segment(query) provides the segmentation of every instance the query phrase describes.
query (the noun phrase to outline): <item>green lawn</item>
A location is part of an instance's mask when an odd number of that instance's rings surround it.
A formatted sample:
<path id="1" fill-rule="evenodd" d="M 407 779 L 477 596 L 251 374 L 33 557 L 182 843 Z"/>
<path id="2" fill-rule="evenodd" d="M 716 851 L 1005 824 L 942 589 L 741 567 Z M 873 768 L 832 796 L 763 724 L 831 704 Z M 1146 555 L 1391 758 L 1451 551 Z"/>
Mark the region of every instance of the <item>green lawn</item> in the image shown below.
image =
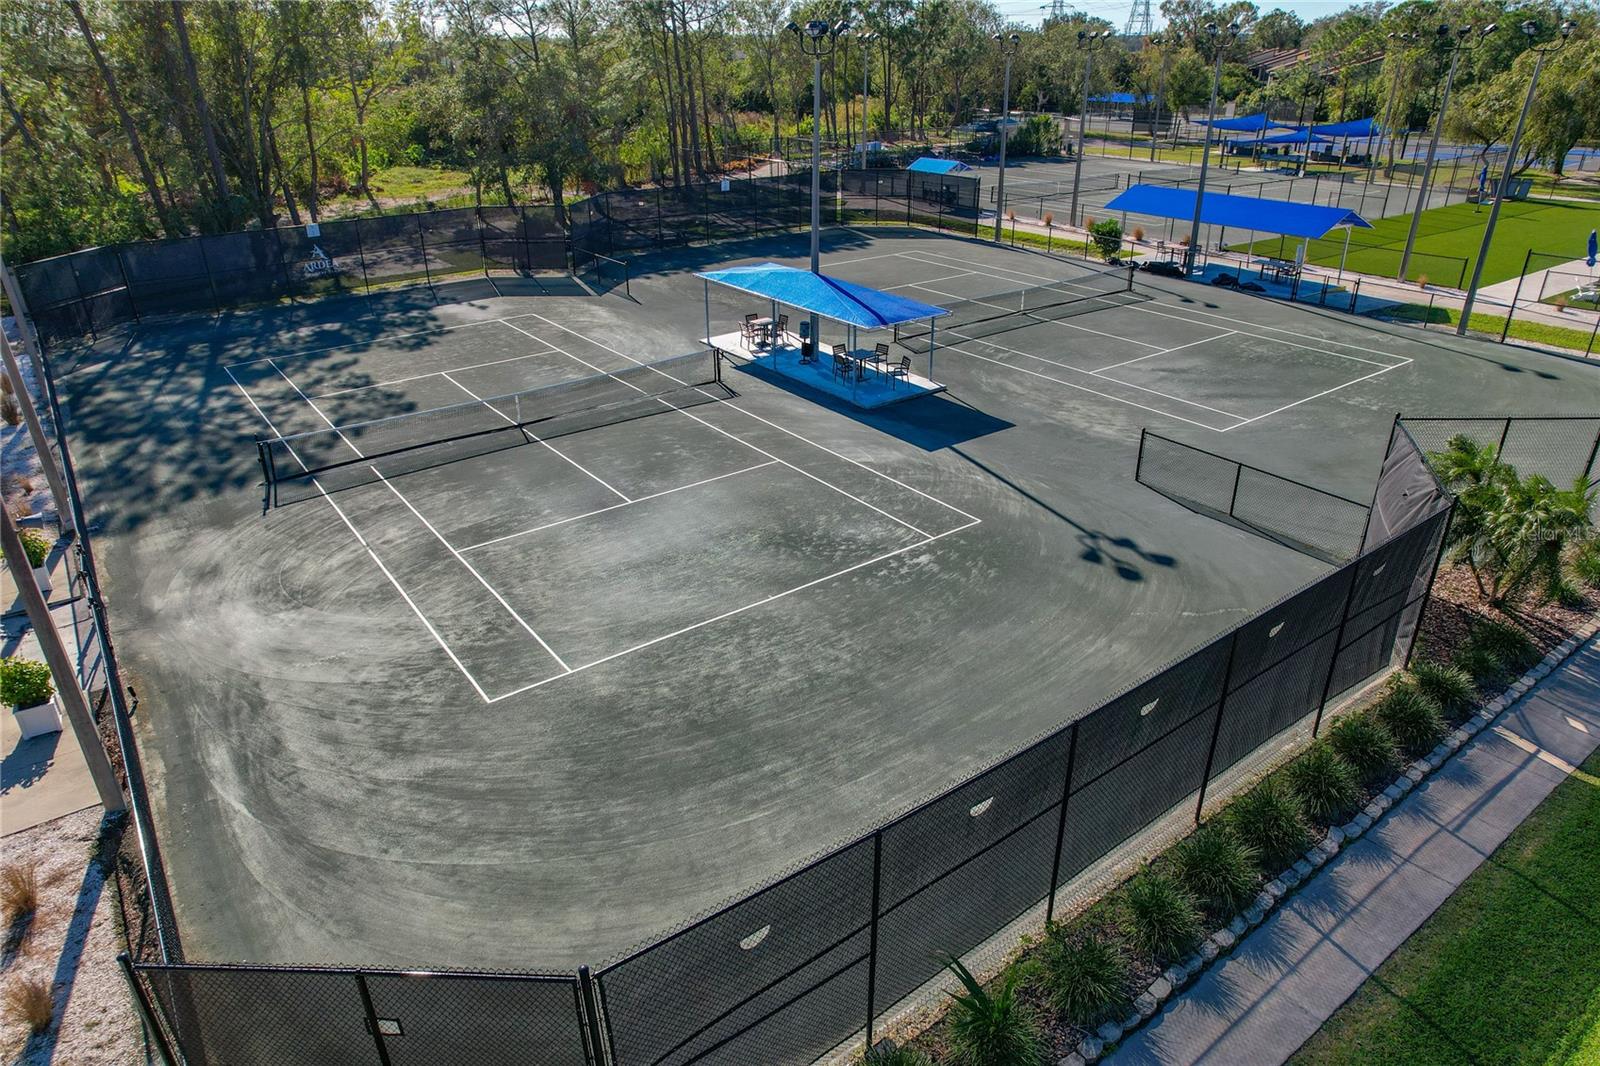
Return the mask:
<path id="1" fill-rule="evenodd" d="M 1600 753 L 1595 754 L 1551 795 L 1291 1059 L 1294 1066 L 1595 1066 L 1600 1063 L 1600 842 Z"/>
<path id="2" fill-rule="evenodd" d="M 1593 330 L 1580 330 L 1518 319 L 1513 321 L 1507 334 L 1509 338 L 1582 352 L 1588 351 L 1594 336 Z M 1417 304 L 1405 304 L 1383 311 L 1384 317 L 1402 321 L 1421 322 L 1442 328 L 1452 327 L 1459 322 L 1459 309 Z M 1505 326 L 1505 317 L 1474 312 L 1470 317 L 1469 331 L 1498 337 Z M 1600 341 L 1594 341 L 1596 351 L 1600 351 Z"/>
<path id="3" fill-rule="evenodd" d="M 1600 226 L 1600 204 L 1531 200 L 1503 205 L 1481 284 L 1490 284 L 1518 276 L 1529 248 L 1579 259 L 1585 255 L 1587 234 Z M 1455 287 L 1469 280 L 1488 215 L 1488 208 L 1464 203 L 1424 211 L 1412 260 L 1407 269 L 1407 279 L 1414 281 L 1424 274 L 1431 283 Z M 1352 235 L 1347 269 L 1396 277 L 1410 222 L 1410 215 L 1397 215 L 1373 221 L 1373 230 L 1356 230 Z M 1308 241 L 1307 260 L 1320 265 L 1337 266 L 1344 249 L 1343 236 Z M 1257 254 L 1279 255 L 1279 238 L 1257 240 L 1252 246 Z M 1294 241 L 1281 242 L 1292 258 Z M 1251 246 L 1239 243 L 1232 250 L 1242 251 Z"/>

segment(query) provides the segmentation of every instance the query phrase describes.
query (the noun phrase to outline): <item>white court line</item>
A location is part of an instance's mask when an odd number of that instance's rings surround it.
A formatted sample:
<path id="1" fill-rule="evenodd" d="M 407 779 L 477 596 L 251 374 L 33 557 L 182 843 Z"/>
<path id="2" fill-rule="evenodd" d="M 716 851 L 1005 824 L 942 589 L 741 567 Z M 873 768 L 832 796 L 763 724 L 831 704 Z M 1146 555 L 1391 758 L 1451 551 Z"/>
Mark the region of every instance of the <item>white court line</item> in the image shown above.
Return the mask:
<path id="1" fill-rule="evenodd" d="M 1221 333 L 1185 344 L 1163 349 L 1138 357 L 1095 369 L 1089 373 L 1100 375 L 1105 371 L 1145 360 L 1226 337 L 1235 334 L 1236 330 L 1226 330 Z"/>
<path id="2" fill-rule="evenodd" d="M 570 669 L 564 661 L 501 595 L 437 530 L 375 466 L 370 466 L 373 473 L 418 519 L 435 537 L 501 605 L 522 628 L 531 635 L 548 654 L 565 670 Z M 363 454 L 300 388 L 282 369 L 269 359 L 270 363 L 301 397 L 359 457 L 366 458 Z"/>
<path id="3" fill-rule="evenodd" d="M 1226 432 L 1254 422 L 1340 390 L 1354 384 L 1374 378 L 1398 368 L 1405 364 L 1398 364 L 1378 370 L 1359 378 L 1341 384 L 1267 412 L 1244 420 L 1236 426 L 1229 427 L 1219 432 Z"/>
<path id="4" fill-rule="evenodd" d="M 1053 382 L 1107 399 L 1203 428 L 1210 430 L 1221 432 L 1217 427 L 1176 414 L 1105 393 L 1089 387 L 984 356 L 958 348 L 951 348 L 947 350 L 1025 374 Z M 1241 416 L 1226 415 L 1239 420 Z"/>
<path id="5" fill-rule="evenodd" d="M 912 287 L 921 287 L 925 285 L 972 276 L 980 276 L 982 272 L 971 270 L 963 270 L 957 273 L 890 286 L 882 286 L 883 291 L 892 291 L 896 289 Z"/>
<path id="6" fill-rule="evenodd" d="M 598 483 L 626 502 L 632 502 L 628 496 L 588 469 L 560 451 L 525 427 L 519 427 L 524 434 Z M 472 398 L 479 402 L 511 425 L 518 425 L 515 419 L 511 418 L 455 379 L 449 372 L 442 372 L 441 376 Z"/>
<path id="7" fill-rule="evenodd" d="M 1050 324 L 1069 328 L 1096 335 L 1125 344 L 1135 344 L 1150 348 L 1159 348 L 1159 345 L 1123 337 L 1064 320 L 1038 319 L 1036 324 Z M 943 297 L 964 302 L 980 303 L 1004 312 L 1014 310 L 1003 305 L 993 303 L 983 298 L 970 299 L 951 293 L 941 291 L 920 283 L 913 283 L 916 287 Z M 1080 294 L 1085 302 L 1099 302 L 1105 295 L 1098 293 Z M 1127 306 L 1120 304 L 1111 304 L 1111 306 Z"/>
<path id="8" fill-rule="evenodd" d="M 1278 338 L 1262 336 L 1236 326 L 1236 320 L 1219 313 L 1197 308 L 1185 309 L 1180 315 L 1142 304 L 1113 305 L 1182 322 L 1189 316 L 1200 316 L 1221 319 L 1238 334 L 1305 348 L 1327 355 L 1380 365 L 1371 361 L 1293 341 L 1282 341 Z M 1010 274 L 1021 278 L 1063 284 L 1060 280 L 1012 268 L 994 266 L 984 268 L 993 272 Z M 953 264 L 944 262 L 932 262 L 914 259 L 917 254 L 928 255 L 943 260 L 959 261 L 941 253 L 921 250 L 897 253 L 925 264 L 945 267 Z M 1298 336 L 1293 330 L 1252 321 L 1248 324 L 1254 328 Z M 1318 338 L 1319 343 L 1328 344 L 1365 351 L 1370 349 L 1357 344 Z M 1407 365 L 1413 361 L 1408 357 L 1391 356 L 1404 361 L 1394 366 Z"/>
<path id="9" fill-rule="evenodd" d="M 676 407 L 660 397 L 654 397 L 667 409 L 683 414 L 706 427 L 743 445 L 775 462 L 785 466 L 804 476 L 880 514 L 894 522 L 924 537 L 931 536 L 927 532 L 884 509 L 876 506 L 817 476 L 787 461 L 716 426 L 685 409 Z M 601 368 L 557 347 L 563 354 L 584 366 L 611 377 L 619 382 L 643 394 L 648 395 L 643 389 L 619 378 Z M 669 379 L 684 385 L 689 384 L 660 371 L 656 371 Z M 532 314 L 532 317 L 537 317 L 552 325 L 558 325 L 536 314 Z M 581 337 L 584 335 L 572 331 L 576 335 Z"/>
<path id="10" fill-rule="evenodd" d="M 341 508 L 316 478 L 312 477 L 312 483 L 341 519 L 434 639 L 485 703 L 492 702 L 490 697 L 446 642 Z M 281 438 L 281 434 L 228 367 L 223 367 L 238 389 L 272 433 Z M 290 445 L 285 444 L 291 454 L 304 470 L 307 466 Z"/>
<path id="11" fill-rule="evenodd" d="M 273 359 L 286 359 L 364 345 L 372 345 L 382 341 L 418 336 L 493 323 L 502 319 L 495 318 L 435 327 L 427 329 L 394 334 L 382 334 L 368 340 L 354 341 L 317 348 L 225 364 L 225 368 L 244 366 Z"/>
<path id="12" fill-rule="evenodd" d="M 772 428 L 853 465 L 873 475 L 905 489 L 963 517 L 972 522 L 977 522 L 981 520 L 948 502 L 941 500 L 894 477 L 874 469 L 859 461 L 789 429 L 732 402 L 725 402 L 723 406 L 741 413 Z M 654 367 L 605 344 L 587 337 L 583 334 L 546 318 L 538 313 L 531 312 L 527 314 L 513 317 L 535 317 L 553 327 L 569 333 L 622 358 L 640 367 L 646 367 L 661 375 L 680 384 L 688 384 Z M 710 428 L 741 443 L 762 454 L 767 454 L 760 449 L 725 431 L 705 423 Z M 564 352 L 585 366 L 593 365 Z"/>
<path id="13" fill-rule="evenodd" d="M 864 568 L 928 545 L 945 537 L 980 524 L 980 520 L 975 519 L 965 524 L 812 580 L 792 588 L 690 625 L 573 668 L 571 674 L 579 673 L 701 628 L 714 624 Z M 492 698 L 487 702 L 493 703 L 539 687 L 570 675 L 560 674 L 529 684 Z"/>
<path id="14" fill-rule="evenodd" d="M 648 501 L 776 464 L 776 460 L 765 462 L 651 494 L 570 517 L 554 521 L 466 546 L 460 549 L 464 553 L 602 514 L 635 504 Z"/>
<path id="15" fill-rule="evenodd" d="M 317 394 L 312 398 L 317 399 L 330 398 L 356 392 L 401 384 L 449 373 L 456 373 L 509 363 L 554 354 L 555 349 L 547 347 L 545 350 L 488 362 L 459 367 L 453 367 L 440 371 L 434 371 L 366 385 Z"/>

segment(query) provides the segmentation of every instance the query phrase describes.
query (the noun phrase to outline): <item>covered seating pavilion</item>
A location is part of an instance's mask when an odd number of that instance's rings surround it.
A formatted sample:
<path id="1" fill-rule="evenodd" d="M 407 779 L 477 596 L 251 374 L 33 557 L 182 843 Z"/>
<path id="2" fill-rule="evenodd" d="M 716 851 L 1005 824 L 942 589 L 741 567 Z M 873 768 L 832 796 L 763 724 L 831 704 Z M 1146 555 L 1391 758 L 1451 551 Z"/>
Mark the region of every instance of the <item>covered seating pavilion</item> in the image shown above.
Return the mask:
<path id="1" fill-rule="evenodd" d="M 696 274 L 705 284 L 706 344 L 714 349 L 863 408 L 874 408 L 945 390 L 934 378 L 933 321 L 949 311 L 899 295 L 771 261 Z M 910 354 L 894 355 L 888 335 L 869 346 L 859 340 L 862 330 L 869 333 L 927 319 L 930 332 L 926 376 L 912 368 Z M 731 331 L 713 332 L 709 294 L 712 283 L 760 298 L 768 314 L 745 314 Z M 813 315 L 845 327 L 843 340 L 824 346 L 819 338 L 805 338 L 810 322 L 789 327 L 787 309 L 804 318 Z"/>
<path id="2" fill-rule="evenodd" d="M 1355 212 L 1344 208 L 1236 195 L 1206 192 L 1200 204 L 1200 222 L 1223 228 L 1231 226 L 1251 232 L 1251 246 L 1257 231 L 1318 240 L 1340 226 L 1345 229 L 1345 243 L 1338 274 L 1341 280 L 1353 228 L 1372 228 L 1371 224 Z M 1107 210 L 1188 221 L 1194 219 L 1197 190 L 1144 184 L 1137 184 L 1125 190 L 1106 205 Z M 1292 264 L 1267 259 L 1263 265 L 1281 274 L 1290 269 L 1297 273 L 1302 258 L 1298 256 Z"/>

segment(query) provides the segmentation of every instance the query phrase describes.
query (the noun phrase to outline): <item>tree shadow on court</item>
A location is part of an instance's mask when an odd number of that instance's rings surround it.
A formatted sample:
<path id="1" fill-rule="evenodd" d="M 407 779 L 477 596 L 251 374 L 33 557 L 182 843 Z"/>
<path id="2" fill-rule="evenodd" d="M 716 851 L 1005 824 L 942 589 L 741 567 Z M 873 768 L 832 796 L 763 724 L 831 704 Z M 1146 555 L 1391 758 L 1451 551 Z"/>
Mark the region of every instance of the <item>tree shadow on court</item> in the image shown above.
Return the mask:
<path id="1" fill-rule="evenodd" d="M 800 397 L 817 406 L 851 419 L 927 451 L 936 451 L 1014 427 L 1014 423 L 990 415 L 940 393 L 909 400 L 884 408 L 865 410 L 772 370 L 756 361 L 733 367 L 739 372 Z"/>
<path id="2" fill-rule="evenodd" d="M 1119 578 L 1132 583 L 1145 580 L 1145 572 L 1140 563 L 1170 569 L 1180 566 L 1176 558 L 1166 554 L 1146 551 L 1131 537 L 1111 535 L 1101 530 L 1088 528 L 959 447 L 950 447 L 950 451 L 1042 510 L 1072 527 L 1082 549 L 1079 558 L 1084 562 L 1094 565 L 1111 567 Z"/>

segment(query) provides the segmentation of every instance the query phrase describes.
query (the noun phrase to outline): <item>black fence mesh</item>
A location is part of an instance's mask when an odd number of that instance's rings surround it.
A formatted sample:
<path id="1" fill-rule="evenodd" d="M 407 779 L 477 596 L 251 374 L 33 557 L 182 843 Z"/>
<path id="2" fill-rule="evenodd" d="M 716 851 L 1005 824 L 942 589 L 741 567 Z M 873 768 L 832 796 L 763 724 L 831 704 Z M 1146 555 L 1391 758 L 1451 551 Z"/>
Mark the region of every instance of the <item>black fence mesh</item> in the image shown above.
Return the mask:
<path id="1" fill-rule="evenodd" d="M 1351 559 L 1360 551 L 1368 524 L 1369 508 L 1363 504 L 1148 431 L 1142 434 L 1135 480 L 1171 498 L 1217 517 L 1228 518 L 1280 542 L 1321 559 L 1338 562 Z"/>

